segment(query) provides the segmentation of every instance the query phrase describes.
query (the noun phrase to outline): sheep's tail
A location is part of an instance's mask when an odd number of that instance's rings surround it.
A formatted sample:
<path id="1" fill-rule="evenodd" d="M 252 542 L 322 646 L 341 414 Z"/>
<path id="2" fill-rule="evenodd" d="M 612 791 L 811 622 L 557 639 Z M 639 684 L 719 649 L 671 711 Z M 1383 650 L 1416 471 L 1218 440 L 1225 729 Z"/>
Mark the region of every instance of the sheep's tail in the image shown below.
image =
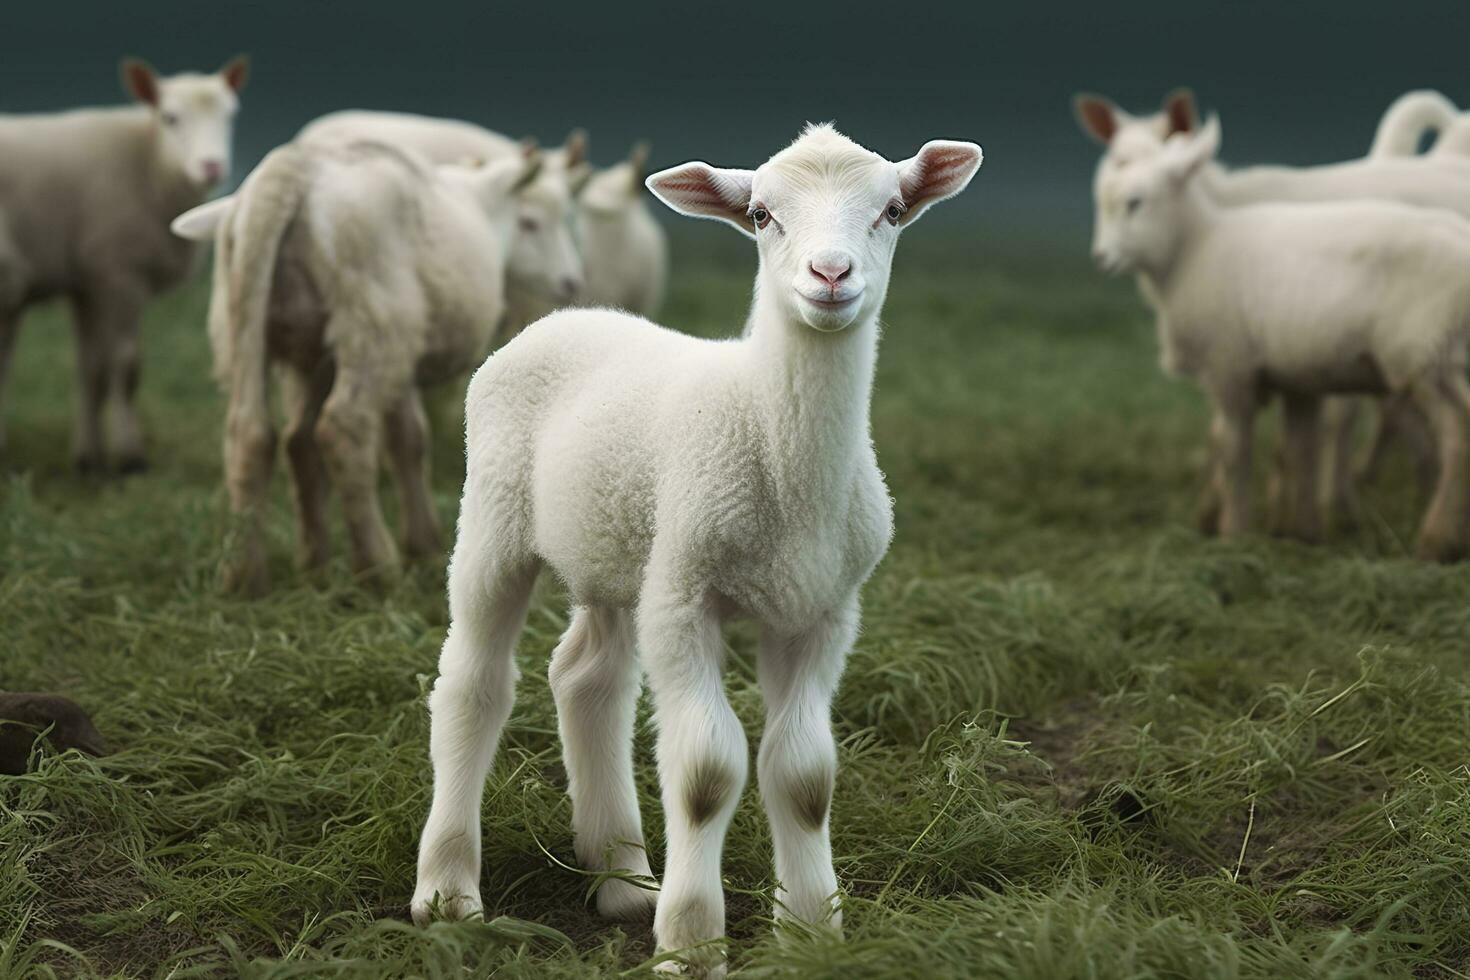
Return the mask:
<path id="1" fill-rule="evenodd" d="M 221 238 L 229 236 L 229 245 L 216 259 L 228 263 L 224 276 L 216 275 L 216 286 L 227 283 L 229 332 L 228 363 L 215 366 L 221 381 L 229 386 L 231 423 L 244 423 L 253 428 L 269 428 L 267 332 L 267 319 L 272 281 L 281 240 L 299 208 L 305 188 L 304 158 L 298 149 L 288 144 L 269 153 L 249 176 L 236 197 L 236 208 L 219 230 Z"/>
<path id="2" fill-rule="evenodd" d="M 1376 158 L 1412 156 L 1417 153 L 1421 139 L 1426 131 L 1441 133 L 1453 122 L 1458 113 L 1456 106 L 1441 93 L 1431 90 L 1416 90 L 1404 94 L 1394 101 L 1385 112 L 1379 124 L 1368 157 Z"/>

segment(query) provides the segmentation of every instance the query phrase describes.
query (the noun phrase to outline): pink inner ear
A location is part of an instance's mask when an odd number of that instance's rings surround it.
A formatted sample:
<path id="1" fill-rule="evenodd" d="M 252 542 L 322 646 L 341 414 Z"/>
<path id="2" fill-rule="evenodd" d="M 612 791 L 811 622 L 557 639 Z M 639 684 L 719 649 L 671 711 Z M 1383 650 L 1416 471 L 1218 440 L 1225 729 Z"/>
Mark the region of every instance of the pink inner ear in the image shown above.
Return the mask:
<path id="1" fill-rule="evenodd" d="M 900 191 L 906 205 L 912 207 L 927 198 L 944 195 L 963 175 L 973 161 L 973 153 L 966 149 L 957 147 L 938 147 L 924 152 L 901 180 Z"/>
<path id="2" fill-rule="evenodd" d="M 1084 128 L 1097 139 L 1105 144 L 1110 142 L 1117 130 L 1117 121 L 1111 106 L 1103 100 L 1095 98 L 1082 98 L 1077 103 L 1078 113 Z"/>
<path id="3" fill-rule="evenodd" d="M 685 206 L 713 211 L 734 211 L 732 205 L 721 193 L 711 175 L 698 171 L 675 174 L 662 179 L 658 183 L 659 189 L 680 200 Z"/>

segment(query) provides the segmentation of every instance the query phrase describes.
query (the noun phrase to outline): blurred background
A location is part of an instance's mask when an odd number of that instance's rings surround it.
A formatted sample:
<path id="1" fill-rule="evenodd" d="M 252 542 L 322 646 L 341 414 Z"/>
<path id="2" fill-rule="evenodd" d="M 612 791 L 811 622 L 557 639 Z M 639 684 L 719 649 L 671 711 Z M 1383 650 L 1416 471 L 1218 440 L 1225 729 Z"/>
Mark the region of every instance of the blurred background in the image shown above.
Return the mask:
<path id="1" fill-rule="evenodd" d="M 396 109 L 463 117 L 513 135 L 533 134 L 550 143 L 578 124 L 592 131 L 594 158 L 611 163 L 635 138 L 652 138 L 658 165 L 698 156 L 721 165 L 754 165 L 792 138 L 804 121 L 832 119 L 851 136 L 894 159 L 909 154 L 930 136 L 974 139 L 986 149 L 985 167 L 969 194 L 934 217 L 951 224 L 984 224 L 994 235 L 1081 250 L 1090 220 L 1089 182 L 1096 151 L 1071 120 L 1070 97 L 1079 89 L 1099 91 L 1131 109 L 1150 108 L 1174 86 L 1194 86 L 1203 107 L 1223 114 L 1226 161 L 1312 163 L 1365 153 L 1378 117 L 1392 98 L 1411 87 L 1437 87 L 1459 103 L 1470 102 L 1465 0 L 1291 0 L 979 3 L 811 3 L 764 0 L 736 5 L 657 2 L 451 3 L 444 0 L 278 0 L 222 4 L 175 0 L 122 3 L 66 2 L 5 5 L 0 110 L 20 112 L 119 101 L 116 62 L 124 53 L 146 57 L 160 70 L 213 69 L 238 50 L 252 54 L 255 69 L 238 127 L 237 180 L 265 152 L 322 112 L 348 107 Z"/>

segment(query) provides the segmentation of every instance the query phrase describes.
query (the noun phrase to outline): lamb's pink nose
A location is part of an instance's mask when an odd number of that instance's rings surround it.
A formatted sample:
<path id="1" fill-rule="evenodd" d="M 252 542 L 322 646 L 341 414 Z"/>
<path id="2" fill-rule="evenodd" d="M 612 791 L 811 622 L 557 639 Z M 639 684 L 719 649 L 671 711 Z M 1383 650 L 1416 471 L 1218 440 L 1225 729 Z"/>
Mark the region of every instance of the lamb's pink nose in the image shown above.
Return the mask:
<path id="1" fill-rule="evenodd" d="M 831 289 L 836 290 L 839 284 L 851 271 L 851 261 L 847 256 L 835 253 L 824 253 L 813 258 L 810 262 L 810 269 L 813 274 L 827 283 Z"/>
<path id="2" fill-rule="evenodd" d="M 202 169 L 205 179 L 210 182 L 216 182 L 222 179 L 224 175 L 224 165 L 222 161 L 212 159 L 203 161 L 202 165 Z"/>

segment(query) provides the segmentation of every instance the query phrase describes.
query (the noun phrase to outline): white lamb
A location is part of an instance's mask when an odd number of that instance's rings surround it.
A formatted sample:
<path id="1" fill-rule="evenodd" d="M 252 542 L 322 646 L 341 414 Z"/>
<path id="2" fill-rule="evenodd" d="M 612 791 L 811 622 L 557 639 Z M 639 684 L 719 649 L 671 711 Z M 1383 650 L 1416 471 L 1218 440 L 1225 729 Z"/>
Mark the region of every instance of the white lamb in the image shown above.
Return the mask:
<path id="1" fill-rule="evenodd" d="M 1213 403 L 1214 477 L 1221 499 L 1220 532 L 1228 536 L 1248 530 L 1251 423 L 1262 397 L 1279 393 L 1284 400 L 1287 444 L 1286 502 L 1299 526 L 1310 522 L 1315 511 L 1319 400 L 1325 394 L 1362 393 L 1412 396 L 1434 426 L 1441 468 L 1436 492 L 1421 526 L 1417 551 L 1422 558 L 1449 561 L 1465 557 L 1470 546 L 1470 415 L 1470 274 L 1470 223 L 1450 212 L 1377 201 L 1345 201 L 1328 204 L 1271 203 L 1223 207 L 1207 188 L 1207 167 L 1220 145 L 1220 123 L 1213 117 L 1200 133 L 1173 135 L 1162 151 L 1126 165 L 1099 168 L 1095 189 L 1099 212 L 1093 252 L 1109 271 L 1137 273 L 1158 317 L 1164 369 L 1198 380 Z"/>
<path id="2" fill-rule="evenodd" d="M 74 312 L 79 400 L 73 446 L 74 462 L 84 471 L 101 470 L 110 459 L 124 473 L 146 466 L 143 433 L 133 404 L 140 371 L 140 319 L 148 300 L 181 282 L 193 268 L 196 247 L 169 234 L 169 220 L 197 204 L 229 175 L 233 124 L 248 71 L 248 60 L 239 56 L 214 74 L 185 73 L 162 78 L 140 60 L 123 61 L 122 82 L 139 105 L 48 114 L 0 116 L 0 402 L 20 318 L 29 305 L 57 296 L 70 300 Z M 103 439 L 104 409 L 110 408 L 111 438 Z M 0 452 L 4 449 L 4 424 L 0 415 Z"/>
<path id="3" fill-rule="evenodd" d="M 577 198 L 576 225 L 586 273 L 585 286 L 577 298 L 580 305 L 612 307 L 648 317 L 656 316 L 664 295 L 668 264 L 668 245 L 666 235 L 644 201 L 644 179 L 649 152 L 648 143 L 637 143 L 626 161 L 590 175 Z"/>
<path id="4" fill-rule="evenodd" d="M 1237 205 L 1276 201 L 1325 201 L 1377 199 L 1450 209 L 1470 218 L 1470 161 L 1449 154 L 1432 158 L 1378 157 L 1322 166 L 1302 167 L 1259 166 L 1228 170 L 1211 160 L 1200 179 L 1220 204 Z M 1197 115 L 1192 94 L 1183 88 L 1168 95 L 1159 114 L 1131 116 L 1100 96 L 1079 95 L 1074 104 L 1081 128 L 1107 148 L 1098 170 L 1125 167 L 1160 153 L 1168 136 L 1197 129 Z M 1357 414 L 1352 399 L 1329 399 L 1327 413 L 1324 510 L 1347 522 L 1357 512 L 1351 468 L 1351 438 Z M 1402 438 L 1417 457 L 1422 483 L 1434 482 L 1434 442 L 1425 422 L 1411 405 L 1390 400 L 1382 404 L 1378 431 L 1361 472 L 1371 473 L 1393 437 Z M 1415 92 L 1400 98 L 1385 112 L 1375 139 L 1375 153 L 1412 152 L 1423 132 L 1445 123 L 1432 93 Z M 1219 501 L 1210 487 L 1201 500 L 1200 521 L 1207 531 L 1218 531 Z M 1319 535 L 1319 519 L 1303 524 L 1278 520 L 1278 530 L 1311 540 Z"/>
<path id="5" fill-rule="evenodd" d="M 718 169 L 697 161 L 657 173 L 646 184 L 680 213 L 723 220 L 756 239 L 760 260 L 748 335 L 740 340 L 704 341 L 610 310 L 565 310 L 540 321 L 488 360 L 471 382 L 467 411 L 468 472 L 448 589 L 452 618 L 431 700 L 434 797 L 422 838 L 412 915 L 422 923 L 438 908 L 452 917 L 480 911 L 480 798 L 515 690 L 514 649 L 538 571 L 550 566 L 571 592 L 574 613 L 550 664 L 572 800 L 576 853 L 587 866 L 649 875 L 633 781 L 631 741 L 640 659 L 653 691 L 668 848 L 661 893 L 609 879 L 598 892 L 598 909 L 612 916 L 638 913 L 657 901 L 654 931 L 661 950 L 683 949 L 724 935 L 719 853 L 748 770 L 745 734 L 723 694 L 721 622 L 732 615 L 752 616 L 762 628 L 758 672 L 768 711 L 757 770 L 774 840 L 780 915 L 840 927 L 827 824 L 836 763 L 829 704 L 858 627 L 860 586 L 888 547 L 892 509 L 869 437 L 869 408 L 881 313 L 898 233 L 933 204 L 963 190 L 982 161 L 974 144 L 935 141 L 904 162 L 893 164 L 825 126 L 814 126 L 757 170 Z M 722 955 L 707 945 L 681 955 L 696 968 L 723 973 Z"/>
<path id="6" fill-rule="evenodd" d="M 398 558 L 377 500 L 379 436 L 386 445 L 402 501 L 405 549 L 412 557 L 442 552 L 427 480 L 427 425 L 418 389 L 465 373 L 484 356 L 504 308 L 504 270 L 516 231 L 514 193 L 534 180 L 540 159 L 520 154 L 473 169 L 432 166 L 397 148 L 367 142 L 343 145 L 290 144 L 274 151 L 251 173 L 230 205 L 210 204 L 179 217 L 175 230 L 198 238 L 215 230 L 216 262 L 209 325 L 217 375 L 229 398 L 224 449 L 226 484 L 241 527 L 226 566 L 226 587 L 258 594 L 269 585 L 259 521 L 276 448 L 267 392 L 270 364 L 278 363 L 288 417 L 286 439 L 303 565 L 317 567 L 329 556 L 326 514 L 328 476 L 340 495 L 356 569 L 365 572 L 391 572 Z"/>

